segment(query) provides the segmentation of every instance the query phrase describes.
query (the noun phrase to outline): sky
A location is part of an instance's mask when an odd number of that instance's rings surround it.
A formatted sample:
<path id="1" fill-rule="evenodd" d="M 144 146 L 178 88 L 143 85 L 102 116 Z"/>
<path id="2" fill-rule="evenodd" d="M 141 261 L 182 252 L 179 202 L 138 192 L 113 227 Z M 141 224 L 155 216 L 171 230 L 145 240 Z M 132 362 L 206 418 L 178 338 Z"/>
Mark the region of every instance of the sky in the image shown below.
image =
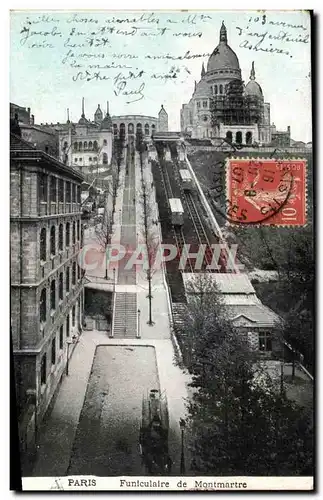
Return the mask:
<path id="1" fill-rule="evenodd" d="M 37 123 L 65 122 L 68 107 L 71 121 L 80 119 L 82 97 L 85 97 L 85 116 L 91 120 L 99 102 L 104 110 L 108 100 L 110 115 L 137 114 L 157 116 L 162 103 L 169 115 L 169 130 L 180 130 L 180 111 L 182 104 L 188 102 L 194 89 L 194 81 L 200 79 L 202 62 L 207 66 L 208 56 L 218 44 L 220 28 L 223 20 L 227 29 L 228 43 L 238 56 L 243 82 L 248 83 L 252 61 L 255 63 L 256 79 L 262 88 L 265 100 L 271 104 L 271 120 L 279 130 L 286 130 L 290 124 L 292 139 L 307 142 L 312 140 L 311 119 L 311 79 L 310 16 L 302 11 L 231 11 L 161 11 L 129 12 L 88 11 L 15 11 L 11 13 L 10 72 L 10 101 L 25 107 L 30 107 Z M 171 59 L 188 53 L 204 56 L 192 59 Z M 100 64 L 100 68 L 90 68 L 89 64 Z"/>

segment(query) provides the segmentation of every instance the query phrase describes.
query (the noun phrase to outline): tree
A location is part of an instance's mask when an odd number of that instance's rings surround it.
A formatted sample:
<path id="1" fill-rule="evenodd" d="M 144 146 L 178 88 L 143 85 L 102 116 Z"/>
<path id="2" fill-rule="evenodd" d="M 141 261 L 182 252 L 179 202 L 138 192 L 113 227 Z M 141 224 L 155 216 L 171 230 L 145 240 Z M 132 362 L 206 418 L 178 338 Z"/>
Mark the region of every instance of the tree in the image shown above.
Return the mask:
<path id="1" fill-rule="evenodd" d="M 255 359 L 244 336 L 235 330 L 225 317 L 225 310 L 215 286 L 209 277 L 201 276 L 188 286 L 190 290 L 183 328 L 190 338 L 192 351 L 190 369 L 192 376 L 193 397 L 188 406 L 189 439 L 193 457 L 192 468 L 195 474 L 204 475 L 287 475 L 312 474 L 312 428 L 311 417 L 304 410 L 288 400 L 273 381 L 263 372 L 264 377 L 255 378 L 255 373 L 262 369 L 255 364 Z"/>
<path id="2" fill-rule="evenodd" d="M 103 220 L 101 224 L 95 226 L 95 236 L 102 250 L 105 254 L 105 279 L 108 280 L 108 248 L 111 242 L 113 222 L 113 214 L 108 208 L 108 204 L 107 199 L 105 205 L 105 210 Z"/>

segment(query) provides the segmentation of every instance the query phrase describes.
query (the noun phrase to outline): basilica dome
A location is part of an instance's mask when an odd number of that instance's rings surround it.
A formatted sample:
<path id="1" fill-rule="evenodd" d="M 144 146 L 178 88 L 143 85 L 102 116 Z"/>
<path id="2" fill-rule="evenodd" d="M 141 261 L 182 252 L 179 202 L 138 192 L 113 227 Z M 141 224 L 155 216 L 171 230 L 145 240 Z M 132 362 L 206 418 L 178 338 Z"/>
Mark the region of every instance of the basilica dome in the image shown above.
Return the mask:
<path id="1" fill-rule="evenodd" d="M 259 98 L 263 99 L 263 94 L 261 86 L 257 83 L 255 79 L 255 75 L 254 62 L 252 62 L 252 67 L 250 75 L 250 80 L 246 86 L 245 89 L 245 95 L 258 97 Z"/>
<path id="2" fill-rule="evenodd" d="M 227 32 L 224 23 L 222 23 L 220 34 L 220 40 L 219 45 L 215 48 L 213 52 L 209 58 L 207 66 L 207 73 L 215 71 L 225 70 L 225 72 L 231 71 L 235 73 L 237 72 L 240 73 L 240 69 L 238 57 L 235 53 L 227 43 Z"/>

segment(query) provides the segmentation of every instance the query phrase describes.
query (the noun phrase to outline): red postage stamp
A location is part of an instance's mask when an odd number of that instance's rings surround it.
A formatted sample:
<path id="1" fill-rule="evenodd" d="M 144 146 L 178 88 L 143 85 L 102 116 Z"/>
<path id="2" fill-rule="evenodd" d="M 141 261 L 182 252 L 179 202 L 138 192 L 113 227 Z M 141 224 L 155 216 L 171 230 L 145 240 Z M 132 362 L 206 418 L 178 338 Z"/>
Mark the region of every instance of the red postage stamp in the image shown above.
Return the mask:
<path id="1" fill-rule="evenodd" d="M 268 159 L 236 158 L 227 160 L 226 170 L 227 210 L 227 215 L 230 222 L 235 223 L 272 225 L 279 226 L 285 225 L 292 226 L 301 226 L 306 224 L 306 159 Z"/>

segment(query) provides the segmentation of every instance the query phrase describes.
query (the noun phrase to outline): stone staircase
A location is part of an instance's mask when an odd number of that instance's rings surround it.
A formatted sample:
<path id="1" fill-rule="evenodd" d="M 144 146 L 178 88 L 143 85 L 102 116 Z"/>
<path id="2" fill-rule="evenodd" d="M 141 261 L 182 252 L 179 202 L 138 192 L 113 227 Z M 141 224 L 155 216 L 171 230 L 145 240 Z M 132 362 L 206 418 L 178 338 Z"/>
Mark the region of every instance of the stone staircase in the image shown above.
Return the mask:
<path id="1" fill-rule="evenodd" d="M 117 292 L 115 299 L 115 305 L 113 323 L 113 338 L 127 338 L 131 339 L 136 338 L 137 332 L 137 297 L 136 293 Z"/>

